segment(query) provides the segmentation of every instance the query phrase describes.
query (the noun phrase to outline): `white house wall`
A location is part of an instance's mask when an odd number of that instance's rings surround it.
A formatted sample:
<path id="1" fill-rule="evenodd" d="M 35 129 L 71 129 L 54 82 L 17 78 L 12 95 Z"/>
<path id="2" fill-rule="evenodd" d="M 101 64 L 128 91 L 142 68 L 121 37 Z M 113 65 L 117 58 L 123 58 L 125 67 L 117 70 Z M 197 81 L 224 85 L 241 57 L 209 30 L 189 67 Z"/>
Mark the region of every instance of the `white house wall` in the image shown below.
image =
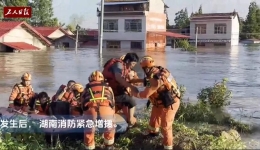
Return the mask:
<path id="1" fill-rule="evenodd" d="M 230 21 L 226 20 L 217 20 L 219 21 L 213 20 L 208 20 L 206 21 L 192 21 L 190 24 L 190 39 L 196 39 L 195 29 L 195 25 L 198 24 L 206 24 L 206 34 L 198 34 L 198 39 L 231 39 L 231 19 Z M 219 23 L 223 23 L 227 24 L 227 33 L 225 34 L 214 34 L 214 24 L 218 24 Z"/>
<path id="2" fill-rule="evenodd" d="M 228 44 L 232 46 L 234 45 L 238 45 L 239 43 L 239 21 L 238 16 L 235 16 L 235 17 L 229 20 L 216 20 L 198 21 L 191 21 L 190 24 L 190 39 L 194 40 L 196 39 L 195 26 L 197 24 L 205 24 L 207 25 L 206 30 L 206 34 L 198 34 L 197 40 L 211 39 L 222 40 L 220 39 L 228 40 L 226 39 L 231 40 L 230 44 Z M 223 23 L 227 24 L 227 33 L 225 34 L 214 34 L 214 24 L 220 24 Z M 210 43 L 206 44 L 209 45 L 209 44 Z"/>
<path id="3" fill-rule="evenodd" d="M 232 18 L 232 26 L 231 33 L 232 31 L 231 40 L 231 45 L 238 45 L 239 43 L 239 34 L 240 30 L 238 29 L 240 28 L 239 19 L 237 15 L 233 20 Z"/>
<path id="4" fill-rule="evenodd" d="M 164 13 L 164 5 L 165 5 L 163 1 L 164 0 L 149 0 L 149 12 L 160 13 Z"/>
<path id="5" fill-rule="evenodd" d="M 136 40 L 144 40 L 146 35 L 146 21 L 145 16 L 132 16 L 124 17 L 126 16 L 121 17 L 117 17 L 115 16 L 113 17 L 104 17 L 104 20 L 109 19 L 118 19 L 118 32 L 104 32 L 103 35 L 103 40 Z M 142 32 L 125 32 L 125 19 L 142 19 Z"/>
<path id="6" fill-rule="evenodd" d="M 46 46 L 41 43 L 43 42 L 40 42 L 40 40 L 32 35 L 20 26 L 17 27 L 13 29 L 8 33 L 6 34 L 2 37 L 0 37 L 0 42 L 23 42 L 34 45 L 35 46 L 41 49 L 46 49 Z M 2 48 L 4 47 L 0 48 L 3 50 Z"/>
<path id="7" fill-rule="evenodd" d="M 53 39 L 59 38 L 65 35 L 61 30 L 58 29 L 52 33 L 48 36 L 48 38 L 52 38 Z"/>

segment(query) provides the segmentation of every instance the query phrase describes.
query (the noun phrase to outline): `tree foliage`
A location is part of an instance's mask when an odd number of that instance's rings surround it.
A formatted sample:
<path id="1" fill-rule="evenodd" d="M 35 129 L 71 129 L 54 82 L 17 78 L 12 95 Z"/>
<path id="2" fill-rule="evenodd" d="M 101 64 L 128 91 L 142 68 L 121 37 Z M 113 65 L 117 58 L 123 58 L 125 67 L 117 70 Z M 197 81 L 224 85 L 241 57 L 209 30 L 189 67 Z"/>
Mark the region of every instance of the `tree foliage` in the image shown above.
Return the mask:
<path id="1" fill-rule="evenodd" d="M 256 2 L 251 2 L 249 6 L 249 10 L 246 19 L 242 25 L 242 30 L 241 38 L 244 39 L 250 39 L 259 38 L 260 26 L 260 9 Z"/>
<path id="2" fill-rule="evenodd" d="M 3 18 L 3 14 L 1 13 L 0 17 L 1 21 L 25 21 L 34 26 L 59 26 L 59 22 L 57 18 L 54 17 L 52 5 L 52 0 L 10 0 L 1 0 L 0 3 L 0 10 L 2 11 L 4 6 L 28 6 L 32 7 L 32 18 L 29 19 L 25 18 Z"/>
<path id="3" fill-rule="evenodd" d="M 3 12 L 3 7 L 7 7 L 8 6 L 10 7 L 15 6 L 13 7 L 18 6 L 28 6 L 29 2 L 29 0 L 1 0 L 0 3 L 0 11 Z M 3 21 L 29 21 L 29 19 L 25 18 L 3 18 L 3 13 L 0 14 L 0 19 Z"/>
<path id="4" fill-rule="evenodd" d="M 185 9 L 183 9 L 177 12 L 175 15 L 176 16 L 174 20 L 175 22 L 175 26 L 180 29 L 182 29 L 190 25 L 189 24 L 190 22 L 188 12 L 186 7 Z"/>
<path id="5" fill-rule="evenodd" d="M 80 16 L 76 14 L 74 14 L 70 16 L 70 20 L 69 25 L 71 29 L 71 31 L 75 31 L 76 30 L 76 26 L 79 25 L 81 25 L 84 21 L 85 19 L 83 15 Z"/>
<path id="6" fill-rule="evenodd" d="M 59 24 L 58 19 L 53 17 L 54 16 L 53 11 L 52 4 L 52 0 L 32 0 L 32 3 L 31 1 L 30 5 L 33 9 L 33 14 L 31 20 L 31 24 L 35 26 L 59 26 Z"/>
<path id="7" fill-rule="evenodd" d="M 203 14 L 202 7 L 202 6 L 201 4 L 198 10 L 195 14 Z"/>

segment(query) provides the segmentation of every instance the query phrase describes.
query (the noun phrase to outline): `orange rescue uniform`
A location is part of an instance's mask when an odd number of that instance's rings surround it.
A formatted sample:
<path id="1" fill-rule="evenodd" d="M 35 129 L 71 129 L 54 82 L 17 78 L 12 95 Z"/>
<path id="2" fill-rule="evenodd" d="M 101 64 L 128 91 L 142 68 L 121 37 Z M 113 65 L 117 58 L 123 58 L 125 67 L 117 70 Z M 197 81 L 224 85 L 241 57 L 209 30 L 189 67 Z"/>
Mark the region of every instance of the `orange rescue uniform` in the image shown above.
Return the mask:
<path id="1" fill-rule="evenodd" d="M 87 120 L 88 119 L 93 120 L 94 122 L 98 120 L 103 120 L 104 124 L 103 129 L 104 127 L 104 142 L 106 146 L 109 146 L 114 144 L 114 137 L 115 133 L 114 122 L 114 117 L 115 113 L 114 106 L 114 95 L 111 88 L 105 83 L 101 82 L 93 81 L 88 84 L 87 85 L 82 95 L 82 105 L 84 113 L 84 117 L 85 115 Z M 95 142 L 94 138 L 95 132 L 95 127 L 91 128 L 87 128 L 85 129 L 85 133 L 84 140 L 86 149 L 95 149 Z M 106 123 L 107 124 L 111 125 L 106 127 Z"/>
<path id="2" fill-rule="evenodd" d="M 159 133 L 160 126 L 162 130 L 163 140 L 164 149 L 172 149 L 173 147 L 173 131 L 172 126 L 175 116 L 176 113 L 179 108 L 180 103 L 179 94 L 178 92 L 178 97 L 174 92 L 177 93 L 176 89 L 171 89 L 175 91 L 171 94 L 174 102 L 172 104 L 165 108 L 163 104 L 163 99 L 160 98 L 159 94 L 165 91 L 166 89 L 165 83 L 168 82 L 162 80 L 160 76 L 159 79 L 154 77 L 154 75 L 158 75 L 159 70 L 157 67 L 153 72 L 150 77 L 147 78 L 148 84 L 144 90 L 135 95 L 136 97 L 144 99 L 149 98 L 149 99 L 153 105 L 149 124 L 149 133 Z M 167 83 L 171 83 L 171 87 L 177 88 L 177 85 L 174 79 L 168 71 L 168 76 L 169 76 L 167 80 L 171 80 L 172 81 Z"/>
<path id="3" fill-rule="evenodd" d="M 9 103 L 12 104 L 13 104 L 14 108 L 18 110 L 22 109 L 23 111 L 27 111 L 28 107 L 28 105 L 29 101 L 33 98 L 34 94 L 33 89 L 31 85 L 27 86 L 25 86 L 21 83 L 17 84 L 13 87 L 11 94 L 9 98 Z"/>

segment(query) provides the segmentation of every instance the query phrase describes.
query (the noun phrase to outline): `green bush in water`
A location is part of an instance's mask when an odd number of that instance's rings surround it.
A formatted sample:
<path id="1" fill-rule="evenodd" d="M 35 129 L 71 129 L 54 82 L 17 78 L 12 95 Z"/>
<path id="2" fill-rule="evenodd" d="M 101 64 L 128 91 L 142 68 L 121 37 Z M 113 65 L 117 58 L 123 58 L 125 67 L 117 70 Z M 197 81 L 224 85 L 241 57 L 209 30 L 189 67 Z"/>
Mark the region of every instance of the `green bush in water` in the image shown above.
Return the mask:
<path id="1" fill-rule="evenodd" d="M 246 124 L 244 124 L 234 120 L 229 114 L 224 111 L 224 107 L 228 105 L 230 105 L 231 92 L 227 87 L 227 79 L 223 79 L 221 82 L 217 83 L 210 87 L 203 88 L 198 94 L 197 99 L 198 97 L 198 101 L 196 103 L 184 102 L 182 99 L 181 104 L 179 110 L 176 115 L 176 119 L 183 122 L 205 122 L 211 124 L 224 125 L 228 125 L 233 128 L 241 132 L 251 132 L 252 130 L 251 126 Z M 180 89 L 181 89 L 182 95 L 184 95 L 185 91 L 185 89 L 182 85 Z"/>
<path id="2" fill-rule="evenodd" d="M 179 49 L 180 47 L 182 51 L 196 51 L 196 48 L 194 46 L 190 45 L 188 40 L 178 40 L 176 43 L 176 45 Z"/>

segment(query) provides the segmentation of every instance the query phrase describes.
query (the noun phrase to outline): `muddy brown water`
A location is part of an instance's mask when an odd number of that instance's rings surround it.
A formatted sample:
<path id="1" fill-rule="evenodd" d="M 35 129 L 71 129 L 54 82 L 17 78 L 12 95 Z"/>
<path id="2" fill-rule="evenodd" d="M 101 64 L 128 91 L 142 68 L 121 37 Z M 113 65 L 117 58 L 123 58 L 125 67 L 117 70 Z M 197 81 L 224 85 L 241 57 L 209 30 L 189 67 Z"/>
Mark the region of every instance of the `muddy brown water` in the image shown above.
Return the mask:
<path id="1" fill-rule="evenodd" d="M 260 114 L 259 110 L 260 106 L 260 46 L 249 46 L 241 45 L 228 48 L 224 47 L 216 48 L 200 48 L 197 53 L 185 52 L 167 47 L 165 52 L 145 52 L 137 50 L 132 50 L 140 56 L 147 55 L 151 55 L 159 65 L 166 66 L 173 74 L 179 84 L 183 85 L 187 88 L 186 97 L 192 100 L 196 100 L 197 93 L 204 87 L 213 85 L 216 80 L 219 81 L 223 78 L 229 78 L 228 84 L 233 93 L 231 104 L 227 109 L 233 116 L 240 120 L 259 126 L 260 122 Z M 61 84 L 66 84 L 68 80 L 72 79 L 86 85 L 89 74 L 95 70 L 100 70 L 105 62 L 112 57 L 119 57 L 129 51 L 125 50 L 104 50 L 100 59 L 97 48 L 79 49 L 77 54 L 72 50 L 59 50 L 36 52 L 10 53 L 0 53 L 0 96 L 2 100 L 0 106 L 7 106 L 8 99 L 12 86 L 16 83 L 20 82 L 21 75 L 25 72 L 29 72 L 33 75 L 33 79 L 32 83 L 35 91 L 46 91 L 52 96 Z M 260 148 L 260 132 L 257 132 L 252 135 L 243 137 L 250 147 L 256 148 Z M 138 108 L 144 107 L 146 101 L 142 100 L 138 100 Z M 140 77 L 144 76 L 138 65 L 136 68 Z M 252 144 L 251 140 L 255 140 Z"/>

